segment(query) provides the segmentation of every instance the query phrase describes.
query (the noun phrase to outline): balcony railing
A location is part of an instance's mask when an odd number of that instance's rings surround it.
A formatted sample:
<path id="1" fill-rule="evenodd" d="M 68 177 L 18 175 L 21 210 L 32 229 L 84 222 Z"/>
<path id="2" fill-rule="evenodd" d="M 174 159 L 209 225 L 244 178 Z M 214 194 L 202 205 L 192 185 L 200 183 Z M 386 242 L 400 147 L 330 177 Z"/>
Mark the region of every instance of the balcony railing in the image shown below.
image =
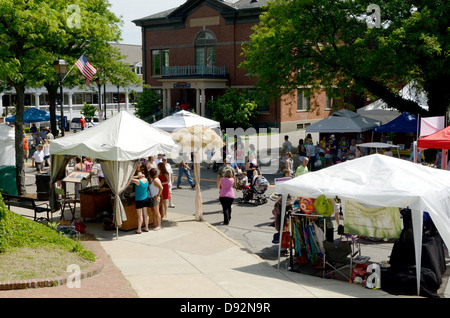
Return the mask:
<path id="1" fill-rule="evenodd" d="M 173 77 L 189 77 L 210 76 L 215 76 L 221 77 L 226 75 L 225 70 L 225 66 L 212 66 L 201 65 L 197 66 L 168 66 L 163 67 L 162 72 L 162 76 Z"/>

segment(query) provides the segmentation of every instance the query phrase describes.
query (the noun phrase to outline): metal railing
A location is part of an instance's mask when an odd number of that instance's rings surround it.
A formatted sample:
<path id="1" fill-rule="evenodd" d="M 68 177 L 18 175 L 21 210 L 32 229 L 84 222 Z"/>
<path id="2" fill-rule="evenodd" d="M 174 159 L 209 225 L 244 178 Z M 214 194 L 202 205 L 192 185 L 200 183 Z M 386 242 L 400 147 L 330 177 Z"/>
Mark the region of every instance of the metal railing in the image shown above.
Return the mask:
<path id="1" fill-rule="evenodd" d="M 164 66 L 162 70 L 162 76 L 187 76 L 185 77 L 194 76 L 225 76 L 225 66 L 212 66 L 202 65 L 194 66 L 188 65 L 190 66 Z"/>

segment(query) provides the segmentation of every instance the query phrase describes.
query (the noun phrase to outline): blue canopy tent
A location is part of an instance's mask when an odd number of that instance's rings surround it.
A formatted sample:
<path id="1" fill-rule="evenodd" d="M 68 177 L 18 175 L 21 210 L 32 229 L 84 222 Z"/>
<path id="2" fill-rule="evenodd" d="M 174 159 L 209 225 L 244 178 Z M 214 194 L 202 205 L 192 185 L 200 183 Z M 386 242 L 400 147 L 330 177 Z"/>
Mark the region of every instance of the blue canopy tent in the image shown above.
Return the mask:
<path id="1" fill-rule="evenodd" d="M 397 132 L 401 133 L 416 132 L 418 131 L 417 118 L 407 112 L 405 112 L 393 120 L 383 125 L 373 128 L 374 132 Z"/>
<path id="2" fill-rule="evenodd" d="M 34 107 L 31 108 L 26 110 L 25 109 L 24 114 L 23 123 L 28 123 L 43 122 L 50 121 L 50 112 L 38 109 Z M 6 122 L 11 123 L 13 123 L 15 119 L 15 115 L 6 118 Z M 56 119 L 59 120 L 60 116 L 56 114 Z"/>

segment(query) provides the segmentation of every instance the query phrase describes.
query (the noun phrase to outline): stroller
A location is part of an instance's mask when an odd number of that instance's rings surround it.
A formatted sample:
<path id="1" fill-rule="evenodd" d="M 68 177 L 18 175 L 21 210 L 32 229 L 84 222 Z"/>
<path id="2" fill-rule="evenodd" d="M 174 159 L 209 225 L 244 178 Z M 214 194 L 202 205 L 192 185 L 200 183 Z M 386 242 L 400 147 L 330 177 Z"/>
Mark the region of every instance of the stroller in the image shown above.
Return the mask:
<path id="1" fill-rule="evenodd" d="M 247 185 L 242 187 L 243 197 L 237 199 L 237 203 L 247 202 L 251 203 L 252 201 L 255 205 L 259 205 L 267 203 L 267 198 L 265 194 L 269 185 L 268 180 L 264 176 L 260 175 L 254 175 L 251 180 L 251 182 Z"/>

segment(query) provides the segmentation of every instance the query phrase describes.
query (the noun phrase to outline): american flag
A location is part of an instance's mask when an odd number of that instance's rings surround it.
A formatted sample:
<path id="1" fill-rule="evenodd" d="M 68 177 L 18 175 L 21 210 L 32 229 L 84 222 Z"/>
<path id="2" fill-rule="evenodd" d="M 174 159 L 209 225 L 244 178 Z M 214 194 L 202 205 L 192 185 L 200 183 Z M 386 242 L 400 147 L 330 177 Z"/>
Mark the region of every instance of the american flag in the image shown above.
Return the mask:
<path id="1" fill-rule="evenodd" d="M 90 84 L 90 80 L 92 79 L 94 75 L 97 71 L 88 60 L 84 54 L 78 59 L 78 60 L 75 64 L 82 74 L 86 79 L 86 85 L 89 86 Z"/>

